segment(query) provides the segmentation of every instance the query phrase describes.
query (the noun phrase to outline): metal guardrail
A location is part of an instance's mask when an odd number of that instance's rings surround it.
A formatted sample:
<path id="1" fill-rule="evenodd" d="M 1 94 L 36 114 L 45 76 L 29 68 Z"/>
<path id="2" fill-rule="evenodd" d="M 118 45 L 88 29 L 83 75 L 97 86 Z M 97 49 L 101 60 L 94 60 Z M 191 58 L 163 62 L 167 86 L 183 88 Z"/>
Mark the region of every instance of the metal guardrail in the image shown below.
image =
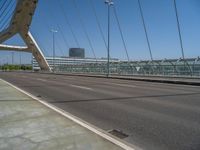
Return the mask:
<path id="1" fill-rule="evenodd" d="M 116 65 L 111 65 L 110 70 L 110 74 L 117 75 L 153 75 L 172 76 L 185 76 L 200 77 L 200 64 L 195 64 L 197 65 L 177 65 L 176 67 L 169 65 L 148 65 L 137 67 L 139 66 L 134 66 Z M 94 64 L 88 65 L 90 64 L 87 64 L 83 65 L 61 65 L 56 67 L 56 72 L 78 73 L 100 74 L 106 74 L 107 72 L 106 68 L 107 70 L 106 64 L 102 65 Z"/>
<path id="2" fill-rule="evenodd" d="M 125 61 L 111 61 L 110 64 L 110 74 L 113 75 L 129 75 L 127 76 L 136 75 L 141 75 L 146 76 L 150 75 L 167 76 L 177 76 L 196 77 L 200 77 L 200 59 L 199 57 L 197 58 L 192 58 L 183 60 L 183 59 L 160 60 L 148 61 L 133 61 L 129 62 Z M 96 74 L 103 75 L 107 73 L 107 63 L 104 59 L 104 61 L 93 61 L 89 59 L 73 59 L 73 61 L 70 60 L 73 58 L 57 58 L 55 61 L 55 72 L 72 73 Z M 48 58 L 48 60 L 47 60 L 51 67 L 52 67 L 52 59 Z M 33 68 L 38 68 L 37 62 L 34 61 Z"/>

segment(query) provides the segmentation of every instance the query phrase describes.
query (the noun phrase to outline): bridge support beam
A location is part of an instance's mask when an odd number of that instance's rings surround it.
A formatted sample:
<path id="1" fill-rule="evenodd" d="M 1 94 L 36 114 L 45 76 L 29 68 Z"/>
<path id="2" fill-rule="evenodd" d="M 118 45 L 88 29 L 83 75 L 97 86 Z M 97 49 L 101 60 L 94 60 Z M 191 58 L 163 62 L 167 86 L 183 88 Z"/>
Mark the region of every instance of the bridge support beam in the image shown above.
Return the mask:
<path id="1" fill-rule="evenodd" d="M 41 69 L 42 70 L 47 71 L 51 71 L 50 67 L 43 54 L 37 43 L 29 31 L 26 35 L 21 35 L 29 49 L 30 50 L 28 51 L 32 53 L 34 57 L 37 61 Z"/>
<path id="2" fill-rule="evenodd" d="M 9 27 L 7 28 L 1 32 L 0 33 L 0 43 L 2 43 L 7 40 L 9 39 L 16 34 L 19 33 L 19 34 L 25 42 L 26 46 L 15 46 L 0 44 L 0 50 L 19 51 L 27 52 L 32 53 L 35 58 L 37 61 L 42 71 L 51 71 L 51 69 L 42 52 L 35 40 L 29 31 L 29 29 L 32 19 L 34 13 L 37 6 L 37 4 L 38 0 L 17 0 L 17 4 L 15 9 L 14 14 L 11 20 Z"/>
<path id="3" fill-rule="evenodd" d="M 25 52 L 32 53 L 34 57 L 37 61 L 41 69 L 42 70 L 47 71 L 51 71 L 50 67 L 43 54 L 41 50 L 35 40 L 30 32 L 29 31 L 26 35 L 22 34 L 20 34 L 22 38 L 26 44 L 28 46 L 16 46 L 0 44 L 0 50 L 14 51 Z"/>

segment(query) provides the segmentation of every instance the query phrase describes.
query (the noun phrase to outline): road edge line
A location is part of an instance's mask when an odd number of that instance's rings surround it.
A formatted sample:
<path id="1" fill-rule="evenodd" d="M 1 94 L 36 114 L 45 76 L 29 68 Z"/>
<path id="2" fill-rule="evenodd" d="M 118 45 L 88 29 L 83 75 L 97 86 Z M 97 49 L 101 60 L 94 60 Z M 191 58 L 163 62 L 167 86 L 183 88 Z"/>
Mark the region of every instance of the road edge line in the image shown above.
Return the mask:
<path id="1" fill-rule="evenodd" d="M 114 136 L 109 134 L 105 131 L 83 120 L 71 114 L 70 113 L 63 110 L 47 102 L 40 99 L 28 92 L 27 92 L 24 90 L 3 79 L 0 78 L 0 80 L 6 83 L 17 90 L 26 95 L 42 104 L 47 107 L 53 110 L 63 116 L 69 119 L 83 127 L 98 135 L 103 138 L 124 149 L 127 150 L 142 150 L 136 146 L 133 145 L 115 137 Z"/>

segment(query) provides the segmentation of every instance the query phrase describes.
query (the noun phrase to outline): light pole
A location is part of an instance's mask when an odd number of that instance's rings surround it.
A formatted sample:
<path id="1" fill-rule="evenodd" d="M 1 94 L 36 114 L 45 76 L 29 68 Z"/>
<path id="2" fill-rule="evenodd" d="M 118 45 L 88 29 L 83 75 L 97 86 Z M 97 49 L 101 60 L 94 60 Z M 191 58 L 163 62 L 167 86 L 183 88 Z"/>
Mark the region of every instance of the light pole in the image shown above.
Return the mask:
<path id="1" fill-rule="evenodd" d="M 109 77 L 110 71 L 110 7 L 115 4 L 113 2 L 112 0 L 105 0 L 105 4 L 108 5 L 108 38 L 107 53 L 107 77 Z"/>
<path id="2" fill-rule="evenodd" d="M 12 65 L 14 65 L 14 52 L 11 52 L 12 58 Z"/>
<path id="3" fill-rule="evenodd" d="M 55 33 L 59 32 L 57 30 L 53 30 L 52 28 L 51 33 L 52 31 L 53 41 L 53 74 L 55 71 Z"/>
<path id="4" fill-rule="evenodd" d="M 20 71 L 21 69 L 22 64 L 21 59 L 21 52 L 19 52 L 19 56 L 20 62 L 19 61 L 20 65 Z"/>

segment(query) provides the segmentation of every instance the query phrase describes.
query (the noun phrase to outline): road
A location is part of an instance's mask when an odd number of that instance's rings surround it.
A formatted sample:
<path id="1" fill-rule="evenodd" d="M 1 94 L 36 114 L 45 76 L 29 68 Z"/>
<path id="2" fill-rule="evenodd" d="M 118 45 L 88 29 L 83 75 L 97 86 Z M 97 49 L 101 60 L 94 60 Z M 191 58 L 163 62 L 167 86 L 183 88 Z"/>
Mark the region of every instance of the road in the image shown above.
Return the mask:
<path id="1" fill-rule="evenodd" d="M 88 77 L 84 77 L 60 75 L 29 73 L 15 73 L 11 72 L 5 73 L 0 72 L 0 78 L 4 79 L 36 96 L 40 96 L 41 98 L 58 107 L 90 123 L 107 131 L 114 129 L 121 130 L 129 136 L 125 140 L 143 149 L 152 150 L 200 150 L 200 87 L 196 86 L 156 83 L 136 81 Z"/>

